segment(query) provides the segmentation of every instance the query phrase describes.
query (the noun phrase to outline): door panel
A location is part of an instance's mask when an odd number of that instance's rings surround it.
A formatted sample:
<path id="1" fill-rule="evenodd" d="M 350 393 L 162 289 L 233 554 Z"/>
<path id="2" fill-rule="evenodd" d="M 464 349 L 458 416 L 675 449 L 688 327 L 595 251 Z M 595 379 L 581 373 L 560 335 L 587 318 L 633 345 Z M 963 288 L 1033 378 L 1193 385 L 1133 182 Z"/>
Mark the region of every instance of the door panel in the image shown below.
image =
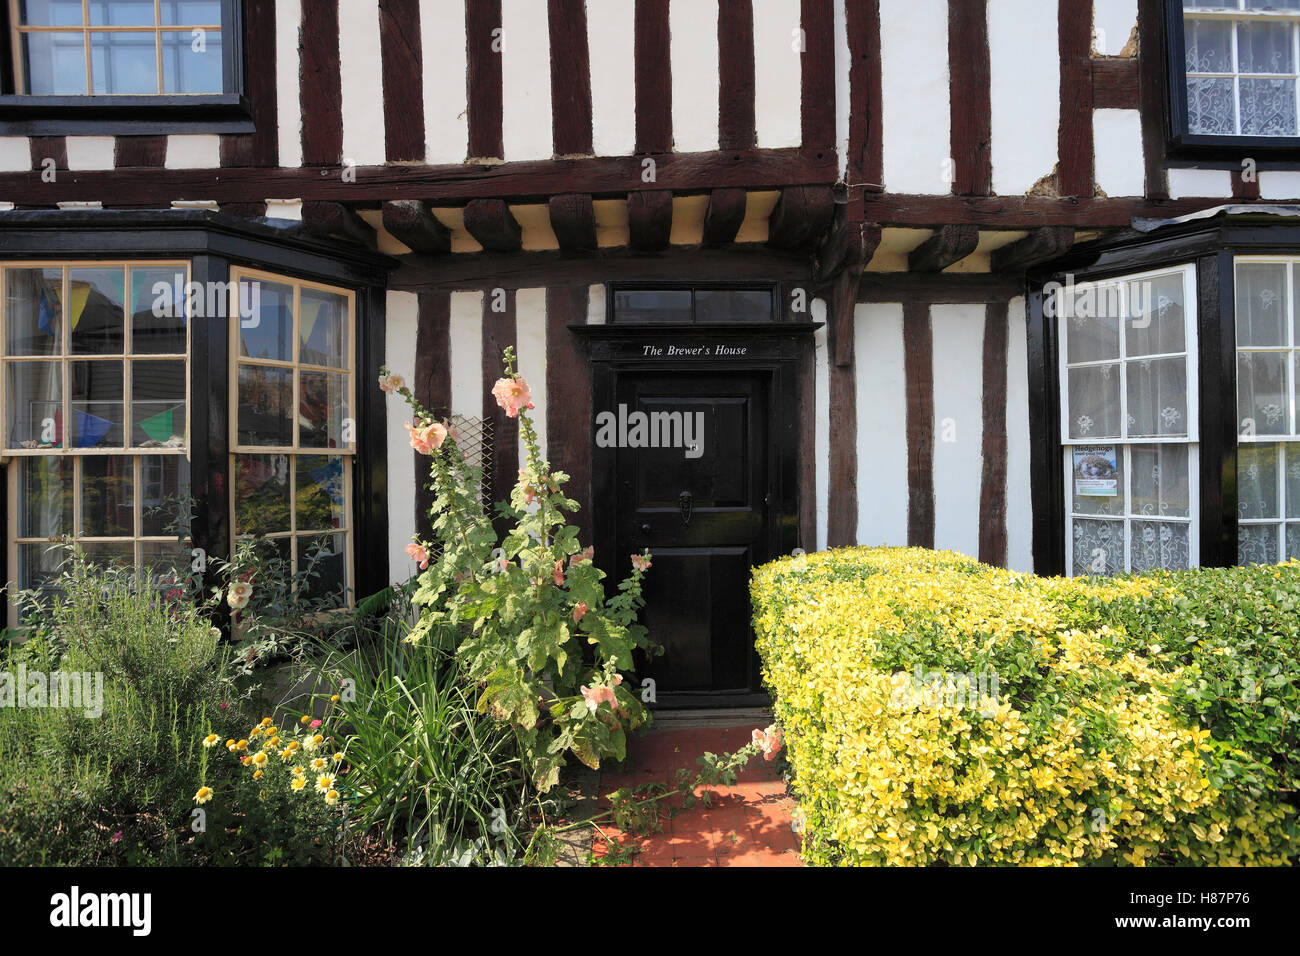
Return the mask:
<path id="1" fill-rule="evenodd" d="M 757 666 L 750 623 L 748 582 L 751 566 L 767 559 L 767 500 L 769 492 L 768 377 L 754 372 L 669 373 L 621 372 L 614 390 L 620 413 L 631 419 L 634 413 L 700 415 L 704 424 L 695 449 L 669 442 L 670 447 L 620 447 L 616 453 L 617 533 L 620 555 L 651 548 L 654 564 L 645 581 L 646 607 L 641 617 L 654 641 L 665 646 L 665 655 L 648 663 L 644 673 L 655 679 L 660 695 L 757 690 Z"/>

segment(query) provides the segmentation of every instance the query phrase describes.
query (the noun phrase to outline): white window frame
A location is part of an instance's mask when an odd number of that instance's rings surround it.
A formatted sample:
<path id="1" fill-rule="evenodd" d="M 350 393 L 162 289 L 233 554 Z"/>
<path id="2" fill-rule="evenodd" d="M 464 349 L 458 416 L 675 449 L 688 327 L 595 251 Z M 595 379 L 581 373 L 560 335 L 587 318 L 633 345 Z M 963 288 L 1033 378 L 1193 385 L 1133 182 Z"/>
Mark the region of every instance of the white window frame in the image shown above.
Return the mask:
<path id="1" fill-rule="evenodd" d="M 1183 288 L 1187 423 L 1186 436 L 1128 437 L 1127 366 L 1130 362 L 1175 357 L 1180 353 L 1158 353 L 1131 358 L 1127 355 L 1127 336 L 1122 322 L 1119 329 L 1119 352 L 1115 358 L 1071 363 L 1069 359 L 1069 330 L 1057 307 L 1058 357 L 1057 379 L 1060 398 L 1060 429 L 1065 487 L 1064 538 L 1066 576 L 1075 577 L 1073 525 L 1077 519 L 1114 521 L 1123 523 L 1124 558 L 1121 571 L 1132 571 L 1132 523 L 1147 520 L 1188 525 L 1190 567 L 1199 566 L 1200 508 L 1199 463 L 1199 345 L 1197 335 L 1197 283 L 1195 266 L 1191 263 L 1077 283 L 1073 287 L 1077 291 L 1175 275 L 1181 276 Z M 1145 516 L 1132 514 L 1132 481 L 1131 448 L 1135 445 L 1156 445 L 1160 444 L 1183 445 L 1188 448 L 1188 516 Z M 1119 365 L 1120 436 L 1071 438 L 1068 369 L 1100 366 Z M 1072 449 L 1075 445 L 1114 444 L 1122 456 L 1125 507 L 1122 515 L 1075 514 Z"/>
<path id="2" fill-rule="evenodd" d="M 1296 363 L 1300 358 L 1300 337 L 1296 333 L 1296 313 L 1300 306 L 1295 297 L 1300 291 L 1300 283 L 1296 283 L 1296 272 L 1300 265 L 1300 256 L 1270 255 L 1234 255 L 1233 265 L 1235 286 L 1239 266 L 1251 264 L 1277 264 L 1285 267 L 1287 298 L 1290 311 L 1285 317 L 1286 344 L 1277 346 L 1241 346 L 1236 340 L 1236 314 L 1234 301 L 1234 362 L 1243 353 L 1266 353 L 1287 355 L 1285 369 L 1288 394 L 1287 409 L 1289 432 L 1277 434 L 1243 433 L 1242 410 L 1236 404 L 1236 429 L 1238 445 L 1279 445 L 1279 456 L 1277 474 L 1278 518 L 1237 518 L 1239 526 L 1276 526 L 1278 562 L 1287 561 L 1286 534 L 1288 524 L 1300 524 L 1300 518 L 1287 518 L 1286 467 L 1291 456 L 1300 457 L 1300 405 L 1297 401 L 1297 383 Z"/>

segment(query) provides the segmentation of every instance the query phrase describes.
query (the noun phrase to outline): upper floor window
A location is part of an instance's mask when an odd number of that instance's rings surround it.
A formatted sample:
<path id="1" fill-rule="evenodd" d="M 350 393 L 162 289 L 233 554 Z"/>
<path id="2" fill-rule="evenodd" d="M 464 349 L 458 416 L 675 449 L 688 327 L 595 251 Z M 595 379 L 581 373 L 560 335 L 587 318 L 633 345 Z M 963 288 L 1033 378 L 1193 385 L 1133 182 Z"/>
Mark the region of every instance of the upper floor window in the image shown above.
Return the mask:
<path id="1" fill-rule="evenodd" d="M 220 133 L 253 132 L 243 74 L 243 15 L 240 0 L 10 0 L 0 3 L 0 16 L 4 16 L 0 55 L 0 135 Z"/>
<path id="2" fill-rule="evenodd" d="M 1172 124 L 1176 140 L 1186 145 L 1229 145 L 1250 139 L 1252 145 L 1294 146 L 1300 135 L 1300 0 L 1180 0 L 1171 0 L 1171 74 L 1173 111 Z"/>
<path id="3" fill-rule="evenodd" d="M 19 0 L 12 27 L 16 93 L 34 95 L 86 95 L 109 94 L 142 95 L 222 93 L 222 13 L 220 0 Z"/>

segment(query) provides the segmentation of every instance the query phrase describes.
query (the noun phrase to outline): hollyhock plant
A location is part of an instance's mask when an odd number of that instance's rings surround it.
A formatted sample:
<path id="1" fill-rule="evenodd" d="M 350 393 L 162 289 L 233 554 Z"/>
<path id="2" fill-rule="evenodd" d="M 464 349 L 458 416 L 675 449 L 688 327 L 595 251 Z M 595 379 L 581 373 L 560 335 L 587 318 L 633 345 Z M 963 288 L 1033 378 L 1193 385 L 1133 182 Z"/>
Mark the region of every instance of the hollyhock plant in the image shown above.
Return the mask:
<path id="1" fill-rule="evenodd" d="M 418 566 L 422 570 L 427 569 L 429 562 L 429 557 L 427 549 L 423 546 L 417 543 L 411 543 L 406 546 L 405 550 L 408 555 Z"/>
<path id="2" fill-rule="evenodd" d="M 530 410 L 535 408 L 527 383 L 515 372 L 513 348 L 504 352 L 504 374 L 490 391 L 509 417 L 517 418 L 525 455 L 509 500 L 490 513 L 481 499 L 482 470 L 467 461 L 455 435 L 446 432 L 429 453 L 434 500 L 430 515 L 435 542 L 416 541 L 430 558 L 420 570 L 412 599 L 421 614 L 405 639 L 414 642 L 452 638 L 482 710 L 509 724 L 528 775 L 540 793 L 554 786 L 567 753 L 596 769 L 605 758 L 623 759 L 627 732 L 650 719 L 640 700 L 621 679 L 635 667 L 634 652 L 661 653 L 635 618 L 643 603 L 641 581 L 649 566 L 649 554 L 638 555 L 632 573 L 609 598 L 591 547 L 584 547 L 566 516 L 579 506 L 562 492 L 569 477 L 542 458 Z M 395 390 L 411 405 L 416 421 L 432 421 L 434 417 L 405 386 Z M 498 512 L 508 529 L 499 537 L 491 519 Z"/>

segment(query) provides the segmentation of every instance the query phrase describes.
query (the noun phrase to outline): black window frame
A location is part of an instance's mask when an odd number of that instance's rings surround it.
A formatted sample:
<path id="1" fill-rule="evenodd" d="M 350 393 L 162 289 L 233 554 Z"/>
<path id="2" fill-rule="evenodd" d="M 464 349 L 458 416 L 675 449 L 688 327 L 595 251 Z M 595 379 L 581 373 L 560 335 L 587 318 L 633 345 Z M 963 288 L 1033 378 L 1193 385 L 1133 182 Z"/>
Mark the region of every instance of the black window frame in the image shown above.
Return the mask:
<path id="1" fill-rule="evenodd" d="M 173 94 L 137 95 L 91 94 L 72 96 L 16 94 L 12 43 L 13 29 L 7 4 L 0 4 L 0 114 L 0 135 L 126 134 L 139 135 L 214 133 L 240 134 L 254 132 L 246 81 L 244 15 L 241 0 L 220 0 L 222 15 L 222 59 L 223 92 L 216 94 Z"/>
<path id="2" fill-rule="evenodd" d="M 1169 266 L 1193 264 L 1196 275 L 1198 362 L 1199 485 L 1200 567 L 1237 566 L 1237 350 L 1235 316 L 1235 259 L 1242 255 L 1300 255 L 1300 225 L 1268 214 L 1228 215 L 1221 213 L 1212 218 L 1169 225 L 1149 233 L 1129 232 L 1076 246 L 1067 256 L 1031 270 L 1028 275 L 1027 322 L 1032 488 L 1033 559 L 1035 574 L 1064 575 L 1068 566 L 1068 543 L 1064 536 L 1066 498 L 1061 458 L 1059 355 L 1058 321 L 1045 317 L 1044 286 L 1072 274 L 1076 282 L 1106 279 Z"/>
<path id="3" fill-rule="evenodd" d="M 1259 168 L 1300 168 L 1300 137 L 1230 136 L 1190 133 L 1188 124 L 1185 38 L 1182 0 L 1164 0 L 1161 30 L 1161 48 L 1165 61 L 1165 130 L 1168 156 L 1175 159 L 1199 159 L 1233 161 L 1248 157 L 1260 160 Z"/>
<path id="4" fill-rule="evenodd" d="M 107 258 L 189 260 L 191 282 L 229 282 L 232 268 L 245 267 L 348 288 L 355 293 L 356 317 L 354 328 L 357 439 L 352 475 L 353 598 L 358 601 L 390 585 L 386 557 L 388 546 L 387 487 L 387 414 L 382 394 L 374 384 L 384 361 L 387 276 L 398 264 L 388 256 L 312 233 L 303 224 L 280 225 L 203 210 L 0 210 L 0 260 L 95 260 Z M 203 320 L 192 327 L 189 353 L 191 494 L 195 501 L 191 527 L 192 545 L 217 558 L 229 557 L 231 547 L 229 389 L 230 339 L 228 322 Z M 0 526 L 9 534 L 8 495 L 0 495 Z M 0 549 L 0 578 L 10 581 L 6 546 Z M 218 586 L 211 563 L 204 590 Z"/>
<path id="5" fill-rule="evenodd" d="M 733 328 L 751 325 L 766 326 L 786 321 L 782 308 L 781 283 L 767 281 L 733 281 L 719 280 L 701 281 L 650 280 L 646 281 L 615 281 L 607 284 L 608 294 L 606 300 L 606 323 L 624 328 L 646 326 L 661 328 L 676 326 L 696 328 L 701 327 Z M 642 322 L 616 317 L 616 293 L 634 291 L 656 292 L 671 291 L 689 291 L 691 295 L 691 319 L 688 323 Z M 728 291 L 767 292 L 770 297 L 770 308 L 767 319 L 719 323 L 700 322 L 697 318 L 696 292 L 710 292 Z"/>

